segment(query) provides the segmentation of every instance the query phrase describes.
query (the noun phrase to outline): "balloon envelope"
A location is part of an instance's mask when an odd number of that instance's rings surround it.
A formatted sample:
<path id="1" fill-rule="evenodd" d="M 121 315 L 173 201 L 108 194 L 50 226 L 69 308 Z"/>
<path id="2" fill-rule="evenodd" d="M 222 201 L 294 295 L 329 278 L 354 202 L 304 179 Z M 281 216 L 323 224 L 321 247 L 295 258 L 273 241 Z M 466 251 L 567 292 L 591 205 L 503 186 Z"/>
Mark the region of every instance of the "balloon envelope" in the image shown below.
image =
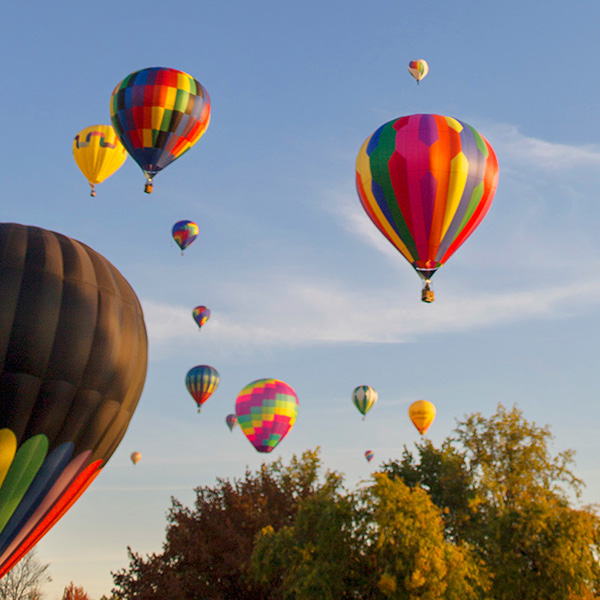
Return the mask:
<path id="1" fill-rule="evenodd" d="M 209 125 L 211 108 L 209 95 L 205 88 L 191 76 L 177 69 L 158 67 L 153 67 L 140 70 L 130 74 L 117 85 L 111 97 L 110 107 L 113 126 L 124 147 L 150 180 L 160 171 L 186 152 L 199 140 Z"/>
<path id="2" fill-rule="evenodd" d="M 419 432 L 420 434 L 424 434 L 428 429 L 434 420 L 436 413 L 436 409 L 433 403 L 425 400 L 418 400 L 409 406 L 409 416 L 412 422 Z"/>
<path id="3" fill-rule="evenodd" d="M 134 465 L 135 465 L 138 463 L 142 456 L 140 452 L 133 452 L 130 457 L 131 460 Z"/>
<path id="4" fill-rule="evenodd" d="M 450 117 L 430 114 L 417 114 L 399 118 L 382 125 L 365 141 L 358 154 L 356 166 L 356 185 L 361 204 L 369 217 L 380 231 L 409 262 L 421 277 L 427 280 L 443 265 L 480 224 L 490 208 L 498 180 L 498 163 L 492 147 L 477 131 L 467 124 Z"/>
<path id="5" fill-rule="evenodd" d="M 408 66 L 408 70 L 411 75 L 415 78 L 418 83 L 426 76 L 429 70 L 428 63 L 423 59 L 417 59 L 409 62 Z"/>
<path id="6" fill-rule="evenodd" d="M 365 453 L 365 457 L 368 462 L 369 462 L 373 459 L 374 455 L 374 452 L 370 450 L 367 450 Z"/>
<path id="7" fill-rule="evenodd" d="M 193 317 L 199 328 L 203 326 L 211 316 L 211 310 L 204 306 L 198 306 L 193 309 L 192 313 Z"/>
<path id="8" fill-rule="evenodd" d="M 258 452 L 269 453 L 282 441 L 289 432 L 294 424 L 297 416 L 299 403 L 296 393 L 289 385 L 282 381 L 274 379 L 261 379 L 251 383 L 241 390 L 236 400 L 235 408 L 239 426 Z"/>
<path id="9" fill-rule="evenodd" d="M 199 228 L 197 224 L 188 220 L 183 220 L 176 222 L 172 229 L 172 234 L 173 238 L 182 251 L 186 249 L 196 238 L 199 232 Z"/>
<path id="10" fill-rule="evenodd" d="M 363 416 L 366 416 L 367 412 L 371 409 L 378 399 L 378 394 L 372 387 L 364 385 L 355 388 L 352 394 L 352 399 L 356 407 Z"/>
<path id="11" fill-rule="evenodd" d="M 142 391 L 147 369 L 147 338 L 141 306 L 132 288 L 112 264 L 88 246 L 60 234 L 35 227 L 6 223 L 0 225 L 0 407 L 0 577 L 13 567 L 68 510 L 100 472 L 124 436 Z"/>
<path id="12" fill-rule="evenodd" d="M 219 373 L 213 367 L 206 365 L 198 365 L 189 370 L 186 376 L 186 387 L 198 405 L 198 412 L 200 412 L 200 407 L 214 392 L 217 388 L 220 381 Z"/>
<path id="13" fill-rule="evenodd" d="M 117 171 L 123 164 L 127 157 L 127 152 L 117 137 L 111 125 L 94 125 L 81 130 L 75 137 L 73 143 L 73 155 L 76 163 L 92 188 L 91 196 L 95 195 L 94 185 L 102 182 Z"/>
<path id="14" fill-rule="evenodd" d="M 226 416 L 226 423 L 230 431 L 234 430 L 233 429 L 237 424 L 237 418 L 235 414 L 230 414 Z"/>

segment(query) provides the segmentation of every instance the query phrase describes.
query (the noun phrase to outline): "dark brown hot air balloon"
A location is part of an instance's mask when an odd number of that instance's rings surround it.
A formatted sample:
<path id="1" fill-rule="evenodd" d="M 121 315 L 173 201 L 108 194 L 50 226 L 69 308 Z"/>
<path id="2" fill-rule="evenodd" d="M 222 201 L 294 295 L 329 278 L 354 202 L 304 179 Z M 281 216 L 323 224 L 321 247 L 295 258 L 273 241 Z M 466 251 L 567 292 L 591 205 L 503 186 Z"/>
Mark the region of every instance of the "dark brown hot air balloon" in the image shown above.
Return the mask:
<path id="1" fill-rule="evenodd" d="M 62 235 L 36 227 L 0 223 L 0 577 L 13 567 L 68 510 L 98 474 L 115 450 L 125 433 L 142 391 L 147 369 L 147 338 L 141 306 L 132 288 L 111 263 L 86 245 Z"/>

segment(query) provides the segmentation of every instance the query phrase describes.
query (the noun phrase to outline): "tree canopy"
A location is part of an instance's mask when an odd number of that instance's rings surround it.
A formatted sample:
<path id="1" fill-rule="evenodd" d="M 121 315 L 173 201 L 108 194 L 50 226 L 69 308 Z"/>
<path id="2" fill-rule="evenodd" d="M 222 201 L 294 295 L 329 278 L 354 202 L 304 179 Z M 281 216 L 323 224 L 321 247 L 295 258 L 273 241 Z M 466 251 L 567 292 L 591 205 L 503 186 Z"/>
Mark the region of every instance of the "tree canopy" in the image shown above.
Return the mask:
<path id="1" fill-rule="evenodd" d="M 455 431 L 437 448 L 426 438 L 411 452 L 405 447 L 401 458 L 382 465 L 372 479 L 349 491 L 341 474 L 322 470 L 318 450 L 308 451 L 285 466 L 280 459 L 233 481 L 217 480 L 217 485 L 197 488 L 194 508 L 186 508 L 173 498 L 163 552 L 143 557 L 129 549 L 130 566 L 114 574 L 114 595 L 127 600 L 191 599 L 231 600 L 382 600 L 386 599 L 411 600 L 583 600 L 600 596 L 599 544 L 600 522 L 594 508 L 576 505 L 583 483 L 573 474 L 573 451 L 551 454 L 551 430 L 526 421 L 519 409 L 500 406 L 489 419 L 477 413 L 458 421 Z"/>

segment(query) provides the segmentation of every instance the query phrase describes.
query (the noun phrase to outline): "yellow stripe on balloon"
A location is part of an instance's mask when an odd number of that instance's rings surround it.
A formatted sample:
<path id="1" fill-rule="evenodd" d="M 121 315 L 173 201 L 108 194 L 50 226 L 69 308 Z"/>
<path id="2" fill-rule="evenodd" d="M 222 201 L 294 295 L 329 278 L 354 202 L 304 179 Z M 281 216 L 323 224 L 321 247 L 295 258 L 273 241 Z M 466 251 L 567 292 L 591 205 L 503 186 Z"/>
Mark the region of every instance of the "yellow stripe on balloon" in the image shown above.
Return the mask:
<path id="1" fill-rule="evenodd" d="M 148 148 L 154 147 L 153 146 L 153 135 L 152 129 L 148 129 L 144 128 L 142 131 L 142 139 L 143 147 Z"/>
<path id="2" fill-rule="evenodd" d="M 17 442 L 15 434 L 10 430 L 6 428 L 0 430 L 0 488 L 15 457 L 17 446 Z"/>
<path id="3" fill-rule="evenodd" d="M 160 132 L 162 123 L 165 110 L 163 106 L 152 106 L 151 124 L 151 128 Z"/>
<path id="4" fill-rule="evenodd" d="M 450 172 L 447 195 L 446 207 L 440 241 L 443 239 L 454 218 L 464 192 L 468 176 L 469 168 L 468 158 L 461 152 L 450 161 Z"/>
<path id="5" fill-rule="evenodd" d="M 463 129 L 463 127 L 461 123 L 457 120 L 452 117 L 445 116 L 447 117 L 444 117 L 449 127 L 454 130 L 460 133 Z"/>
<path id="6" fill-rule="evenodd" d="M 366 148 L 371 138 L 368 138 L 363 144 L 357 158 L 356 166 L 356 170 L 359 175 L 363 185 L 363 192 L 366 197 L 364 200 L 379 222 L 392 243 L 403 256 L 410 262 L 414 262 L 414 258 L 407 247 L 390 225 L 388 220 L 382 212 L 372 192 L 372 181 L 370 163 L 370 159 L 366 152 Z"/>
<path id="7" fill-rule="evenodd" d="M 190 82 L 190 76 L 180 71 L 177 75 L 177 86 L 178 88 L 187 92 L 191 92 Z"/>
<path id="8" fill-rule="evenodd" d="M 164 103 L 163 105 L 165 110 L 173 110 L 175 103 L 177 92 L 177 88 L 171 87 L 169 86 L 165 95 Z"/>

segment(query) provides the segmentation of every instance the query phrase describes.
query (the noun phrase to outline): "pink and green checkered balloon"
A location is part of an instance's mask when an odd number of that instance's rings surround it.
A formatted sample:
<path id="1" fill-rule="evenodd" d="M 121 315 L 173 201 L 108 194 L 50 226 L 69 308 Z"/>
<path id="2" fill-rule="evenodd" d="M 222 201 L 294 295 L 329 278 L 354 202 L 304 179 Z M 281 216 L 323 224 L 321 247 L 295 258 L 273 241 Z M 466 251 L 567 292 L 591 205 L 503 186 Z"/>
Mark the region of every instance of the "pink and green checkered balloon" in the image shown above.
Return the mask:
<path id="1" fill-rule="evenodd" d="M 288 384 L 276 379 L 260 379 L 249 384 L 238 394 L 235 407 L 238 424 L 246 436 L 258 452 L 269 453 L 284 439 L 294 424 L 297 416 L 299 403 L 296 393 Z"/>

